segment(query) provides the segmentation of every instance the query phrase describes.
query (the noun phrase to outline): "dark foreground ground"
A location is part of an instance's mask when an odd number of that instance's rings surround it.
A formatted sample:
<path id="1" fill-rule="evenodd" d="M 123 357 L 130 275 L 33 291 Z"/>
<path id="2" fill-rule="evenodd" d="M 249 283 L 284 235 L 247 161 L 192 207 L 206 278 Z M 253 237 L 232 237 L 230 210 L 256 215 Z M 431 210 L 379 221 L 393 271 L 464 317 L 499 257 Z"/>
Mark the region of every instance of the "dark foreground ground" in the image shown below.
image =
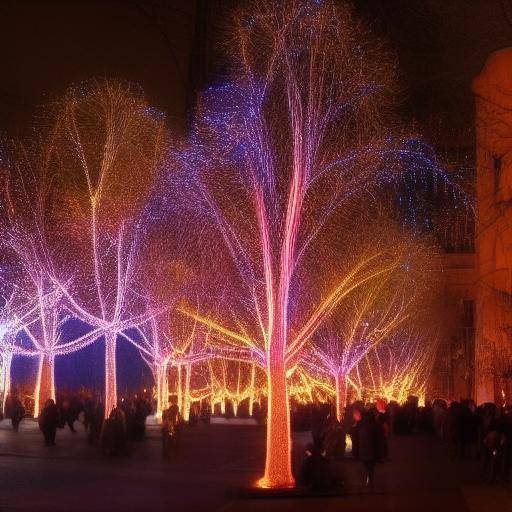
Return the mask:
<path id="1" fill-rule="evenodd" d="M 185 435 L 181 458 L 175 463 L 162 461 L 158 429 L 149 427 L 146 442 L 133 445 L 131 456 L 123 459 L 102 459 L 94 448 L 88 446 L 82 428 L 74 435 L 66 429 L 58 431 L 56 447 L 46 449 L 34 422 L 24 421 L 18 434 L 0 427 L 0 511 L 64 511 L 68 512 L 81 511 L 171 511 L 175 512 L 228 511 L 380 511 L 431 511 L 512 512 L 512 486 L 486 486 L 478 483 L 478 464 L 470 462 L 455 463 L 447 456 L 445 447 L 435 438 L 426 436 L 396 437 L 391 440 L 390 449 L 391 461 L 377 467 L 375 491 L 370 494 L 359 487 L 360 473 L 359 463 L 348 461 L 342 463 L 348 495 L 327 498 L 259 499 L 239 499 L 229 493 L 230 489 L 250 484 L 260 475 L 263 463 L 264 445 L 264 430 L 258 427 L 225 425 L 204 425 L 189 429 Z M 308 433 L 295 435 L 297 455 L 309 440 Z"/>

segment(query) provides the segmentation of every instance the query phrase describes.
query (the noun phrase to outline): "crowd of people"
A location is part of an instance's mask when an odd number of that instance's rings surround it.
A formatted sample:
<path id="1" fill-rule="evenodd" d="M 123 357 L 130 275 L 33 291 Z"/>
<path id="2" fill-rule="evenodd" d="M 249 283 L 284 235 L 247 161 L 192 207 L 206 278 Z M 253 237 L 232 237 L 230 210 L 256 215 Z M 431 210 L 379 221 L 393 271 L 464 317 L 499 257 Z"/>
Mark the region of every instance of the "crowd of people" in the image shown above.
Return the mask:
<path id="1" fill-rule="evenodd" d="M 314 491 L 323 491 L 335 489 L 342 483 L 342 477 L 334 469 L 333 461 L 343 460 L 347 458 L 361 461 L 363 476 L 363 484 L 369 488 L 373 488 L 375 468 L 376 463 L 388 461 L 388 439 L 391 429 L 391 422 L 396 419 L 396 411 L 391 416 L 390 411 L 384 402 L 378 401 L 368 406 L 361 402 L 356 402 L 347 407 L 342 421 L 337 420 L 333 407 L 328 404 L 322 405 L 311 405 L 297 408 L 292 415 L 294 429 L 311 430 L 312 443 L 307 446 L 304 460 L 302 464 L 300 475 L 302 484 Z M 347 439 L 351 448 L 347 450 Z"/>
<path id="2" fill-rule="evenodd" d="M 510 481 L 512 465 L 512 406 L 499 407 L 493 403 L 487 403 L 477 407 L 473 400 L 453 401 L 449 403 L 439 399 L 420 408 L 417 397 L 410 397 L 402 406 L 395 402 L 386 403 L 380 400 L 370 404 L 356 402 L 348 406 L 341 422 L 335 418 L 333 407 L 326 405 L 309 405 L 296 408 L 292 416 L 293 427 L 299 430 L 312 430 L 312 443 L 307 447 L 301 473 L 302 481 L 305 486 L 318 490 L 332 488 L 339 480 L 330 468 L 330 461 L 348 458 L 361 461 L 363 476 L 363 485 L 373 487 L 376 464 L 389 460 L 388 438 L 391 434 L 406 435 L 415 432 L 435 433 L 445 442 L 452 457 L 459 460 L 471 459 L 480 461 L 482 481 L 489 483 Z M 352 446 L 347 454 L 347 438 Z"/>
<path id="3" fill-rule="evenodd" d="M 388 437 L 393 434 L 404 435 L 419 431 L 435 434 L 445 442 L 452 457 L 458 459 L 472 459 L 480 461 L 483 481 L 490 483 L 497 481 L 509 482 L 512 466 L 512 407 L 499 407 L 489 402 L 478 407 L 471 399 L 449 402 L 439 399 L 420 408 L 417 398 L 411 397 L 403 404 L 378 400 L 373 403 L 354 402 L 345 409 L 342 421 L 338 421 L 332 404 L 292 404 L 291 418 L 293 430 L 311 431 L 312 438 L 305 451 L 300 471 L 300 480 L 305 487 L 316 491 L 338 488 L 343 480 L 333 469 L 333 461 L 360 460 L 364 485 L 370 488 L 374 485 L 376 465 L 389 460 Z M 40 412 L 38 423 L 46 446 L 55 446 L 57 430 L 67 428 L 74 433 L 77 420 L 84 424 L 89 444 L 98 446 L 104 456 L 123 456 L 129 454 L 129 442 L 141 442 L 146 434 L 146 418 L 155 411 L 154 399 L 145 392 L 122 398 L 117 407 L 112 410 L 108 418 L 104 420 L 104 405 L 100 397 L 87 389 L 77 393 L 63 393 L 58 395 L 56 401 L 49 399 Z M 163 457 L 175 461 L 180 450 L 181 438 L 185 424 L 175 403 L 163 412 L 161 425 Z M 3 415 L 11 420 L 13 430 L 18 431 L 20 423 L 26 414 L 26 407 L 15 389 L 5 399 Z M 211 414 L 209 407 L 194 404 L 187 424 L 191 426 L 199 422 L 209 422 Z M 256 407 L 258 423 L 265 423 L 265 402 Z M 226 416 L 233 416 L 228 406 Z"/>
<path id="4" fill-rule="evenodd" d="M 448 444 L 453 457 L 459 459 L 470 458 L 482 460 L 482 479 L 490 484 L 496 480 L 508 482 L 510 478 L 512 463 L 512 407 L 507 405 L 500 407 L 493 403 L 485 403 L 477 407 L 473 400 L 452 401 L 448 404 L 442 400 L 436 400 L 431 407 L 432 421 L 433 426 L 438 435 Z"/>
<path id="5" fill-rule="evenodd" d="M 77 421 L 82 423 L 87 433 L 87 439 L 90 444 L 99 446 L 104 455 L 123 455 L 127 453 L 127 441 L 142 441 L 145 435 L 146 427 L 146 419 L 153 411 L 153 402 L 148 393 L 136 394 L 128 398 L 122 398 L 118 406 L 112 410 L 108 418 L 104 420 L 104 405 L 101 398 L 89 390 L 82 390 L 77 393 L 62 393 L 57 395 L 56 400 L 49 399 L 43 406 L 38 417 L 38 423 L 46 446 L 54 446 L 56 442 L 56 434 L 58 430 L 68 427 L 72 433 L 76 433 L 75 425 Z M 21 421 L 27 414 L 20 392 L 16 389 L 6 396 L 3 414 L 4 418 L 11 419 L 13 430 L 17 432 Z"/>

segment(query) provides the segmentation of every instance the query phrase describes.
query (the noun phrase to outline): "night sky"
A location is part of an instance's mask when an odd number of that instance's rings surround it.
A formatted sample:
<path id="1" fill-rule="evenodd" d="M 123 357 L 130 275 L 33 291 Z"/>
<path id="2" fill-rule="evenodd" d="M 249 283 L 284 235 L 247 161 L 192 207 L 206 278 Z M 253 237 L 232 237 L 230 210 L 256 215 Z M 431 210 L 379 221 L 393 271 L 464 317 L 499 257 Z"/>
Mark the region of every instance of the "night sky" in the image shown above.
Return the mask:
<path id="1" fill-rule="evenodd" d="M 6 0 L 0 6 L 1 27 L 0 34 L 2 77 L 0 85 L 0 129 L 11 133 L 29 124 L 35 108 L 61 94 L 69 85 L 98 76 L 126 79 L 140 84 L 144 89 L 150 103 L 166 112 L 171 120 L 184 119 L 189 55 L 195 28 L 195 2 L 186 0 L 163 2 L 157 17 L 144 8 L 145 2 L 126 0 L 115 1 L 99 0 L 46 0 L 12 1 Z"/>
<path id="2" fill-rule="evenodd" d="M 0 57 L 2 69 L 0 85 L 0 133 L 5 137 L 23 135 L 29 127 L 38 107 L 57 97 L 70 85 L 96 76 L 120 78 L 139 83 L 146 93 L 149 102 L 166 114 L 171 127 L 181 129 L 186 126 L 186 114 L 194 87 L 202 83 L 211 65 L 204 56 L 217 54 L 211 47 L 218 25 L 227 19 L 226 11 L 233 0 L 4 0 L 0 6 Z M 357 11 L 380 33 L 387 38 L 398 53 L 404 91 L 403 114 L 417 120 L 422 131 L 435 143 L 439 140 L 463 146 L 472 151 L 471 131 L 473 106 L 470 88 L 471 78 L 480 71 L 488 54 L 496 49 L 512 45 L 512 0 L 356 0 Z M 90 364 L 103 357 L 103 345 L 99 343 L 81 352 L 56 360 L 56 386 L 103 385 L 103 364 Z M 118 362 L 120 390 L 149 382 L 150 374 L 134 348 L 121 342 Z M 14 380 L 28 377 L 35 361 L 17 359 L 14 363 Z M 73 326 L 73 332 L 80 332 L 81 326 Z"/>

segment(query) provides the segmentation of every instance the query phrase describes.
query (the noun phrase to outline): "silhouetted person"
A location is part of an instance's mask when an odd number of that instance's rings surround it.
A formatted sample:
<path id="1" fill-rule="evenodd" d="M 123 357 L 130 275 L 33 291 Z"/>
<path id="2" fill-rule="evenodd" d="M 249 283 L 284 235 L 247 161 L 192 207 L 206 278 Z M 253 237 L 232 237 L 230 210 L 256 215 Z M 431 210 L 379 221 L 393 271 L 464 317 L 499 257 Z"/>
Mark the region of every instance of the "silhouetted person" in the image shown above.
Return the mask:
<path id="1" fill-rule="evenodd" d="M 91 407 L 92 411 L 89 416 L 89 422 L 88 439 L 89 443 L 94 445 L 99 443 L 100 438 L 101 434 L 104 420 L 104 405 L 100 400 L 92 408 Z"/>
<path id="2" fill-rule="evenodd" d="M 120 407 L 124 414 L 126 429 L 127 440 L 135 440 L 136 436 L 136 425 L 135 418 L 136 412 L 135 401 L 137 397 L 136 395 L 134 399 L 126 398 L 122 398 Z"/>
<path id="3" fill-rule="evenodd" d="M 13 430 L 18 433 L 19 425 L 25 414 L 25 409 L 21 401 L 16 393 L 12 393 L 7 396 L 4 409 L 6 418 L 10 418 L 12 423 Z"/>
<path id="4" fill-rule="evenodd" d="M 190 408 L 188 425 L 193 427 L 197 425 L 199 420 L 199 413 L 198 409 L 197 404 L 193 404 Z"/>
<path id="5" fill-rule="evenodd" d="M 346 446 L 345 431 L 342 424 L 338 421 L 334 415 L 330 416 L 329 428 L 324 441 L 324 446 L 326 455 L 329 459 L 340 460 L 344 459 Z"/>
<path id="6" fill-rule="evenodd" d="M 375 463 L 379 455 L 379 426 L 375 418 L 375 415 L 373 411 L 366 411 L 363 415 L 358 427 L 359 451 L 359 458 L 363 464 L 364 476 L 364 482 L 367 487 L 372 487 L 374 480 L 374 473 Z"/>
<path id="7" fill-rule="evenodd" d="M 482 464 L 482 474 L 483 478 L 486 483 L 493 483 L 498 476 L 500 475 L 503 464 L 503 459 L 504 449 L 506 445 L 506 438 L 505 434 L 496 430 L 491 430 L 485 437 L 483 441 L 484 447 L 484 452 Z"/>
<path id="8" fill-rule="evenodd" d="M 146 427 L 145 425 L 147 416 L 151 413 L 151 404 L 145 397 L 140 397 L 136 400 L 132 418 L 133 424 L 132 429 L 133 435 L 133 439 L 137 441 L 141 441 L 144 439 Z"/>
<path id="9" fill-rule="evenodd" d="M 412 396 L 408 396 L 406 402 L 402 408 L 404 416 L 404 422 L 403 426 L 405 430 L 403 433 L 407 434 L 411 434 L 414 430 L 416 426 L 418 414 L 418 404 L 419 402 L 418 397 Z"/>
<path id="10" fill-rule="evenodd" d="M 511 474 L 512 466 L 512 408 L 506 407 L 504 412 L 504 416 L 502 422 L 502 430 L 505 435 L 505 442 L 503 448 L 503 464 L 502 468 L 503 478 L 505 482 L 509 482 Z"/>
<path id="11" fill-rule="evenodd" d="M 85 396 L 83 401 L 84 419 L 84 427 L 86 431 L 90 432 L 90 428 L 94 417 L 96 404 L 92 397 L 90 393 Z"/>
<path id="12" fill-rule="evenodd" d="M 446 440 L 447 438 L 447 404 L 445 400 L 441 399 L 437 399 L 433 401 L 432 412 L 433 422 L 434 428 L 437 434 L 441 439 Z"/>
<path id="13" fill-rule="evenodd" d="M 211 416 L 211 412 L 209 404 L 203 404 L 201 408 L 200 418 L 201 422 L 205 424 L 209 424 L 210 422 Z"/>
<path id="14" fill-rule="evenodd" d="M 446 438 L 449 444 L 453 457 L 457 458 L 461 457 L 463 442 L 464 418 L 463 408 L 462 404 L 456 401 L 452 401 L 449 405 L 446 418 Z"/>
<path id="15" fill-rule="evenodd" d="M 327 417 L 327 411 L 323 405 L 318 404 L 314 404 L 314 405 L 311 411 L 311 431 L 313 439 L 313 443 L 317 446 L 323 447 L 324 440 L 328 430 Z"/>
<path id="16" fill-rule="evenodd" d="M 352 456 L 355 460 L 359 458 L 359 444 L 360 446 L 359 433 L 360 423 L 362 419 L 362 414 L 359 408 L 352 408 L 351 417 L 351 422 L 349 430 L 349 434 L 351 438 L 352 444 Z"/>
<path id="17" fill-rule="evenodd" d="M 334 481 L 331 472 L 329 462 L 324 455 L 320 444 L 317 442 L 308 445 L 306 449 L 306 456 L 302 464 L 301 473 L 302 481 L 304 485 L 314 491 L 326 490 L 332 488 Z"/>
<path id="18" fill-rule="evenodd" d="M 114 456 L 118 456 L 126 454 L 126 427 L 125 414 L 120 408 L 116 407 L 111 412 L 108 419 L 104 421 L 101 437 L 101 447 L 103 455 Z"/>
<path id="19" fill-rule="evenodd" d="M 46 447 L 55 445 L 56 430 L 59 424 L 60 417 L 58 408 L 53 399 L 48 399 L 38 418 L 39 427 L 43 434 Z"/>
<path id="20" fill-rule="evenodd" d="M 162 414 L 162 446 L 164 459 L 165 458 L 169 460 L 176 458 L 179 452 L 181 438 L 182 424 L 182 420 L 180 415 L 178 406 L 175 404 L 171 404 L 168 409 L 164 410 Z"/>
<path id="21" fill-rule="evenodd" d="M 390 422 L 389 415 L 386 410 L 386 407 L 383 401 L 378 400 L 376 404 L 377 409 L 376 412 L 376 420 L 378 425 L 379 447 L 378 460 L 383 461 L 387 460 L 389 456 L 388 442 L 388 438 L 390 427 Z"/>
<path id="22" fill-rule="evenodd" d="M 482 475 L 486 483 L 492 483 L 496 480 L 509 481 L 510 477 L 512 450 L 512 417 L 511 412 L 506 407 L 501 411 L 494 409 L 495 414 L 493 420 L 487 423 L 487 431 L 483 439 L 483 448 Z"/>
<path id="23" fill-rule="evenodd" d="M 74 408 L 73 410 L 71 398 L 69 396 L 65 395 L 62 399 L 59 405 L 60 413 L 60 419 L 61 421 L 60 425 L 63 429 L 67 423 L 72 433 L 76 433 L 74 426 L 74 422 L 76 418 Z"/>

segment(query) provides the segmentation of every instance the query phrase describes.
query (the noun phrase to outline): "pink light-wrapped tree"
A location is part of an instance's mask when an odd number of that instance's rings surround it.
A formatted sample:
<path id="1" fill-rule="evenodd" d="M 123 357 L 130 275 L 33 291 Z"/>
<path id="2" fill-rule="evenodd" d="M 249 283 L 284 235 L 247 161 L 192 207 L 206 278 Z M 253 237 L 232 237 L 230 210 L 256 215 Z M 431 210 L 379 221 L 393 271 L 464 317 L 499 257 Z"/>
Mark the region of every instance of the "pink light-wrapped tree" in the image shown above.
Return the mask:
<path id="1" fill-rule="evenodd" d="M 261 361 L 266 371 L 268 392 L 267 448 L 265 473 L 258 485 L 266 487 L 293 487 L 287 371 L 320 325 L 353 290 L 399 264 L 400 258 L 378 248 L 351 254 L 350 238 L 337 222 L 353 215 L 354 209 L 365 209 L 365 201 L 374 202 L 381 183 L 393 181 L 405 155 L 412 153 L 404 147 L 391 112 L 394 100 L 394 64 L 382 44 L 374 39 L 362 24 L 355 20 L 349 7 L 332 2 L 286 1 L 278 2 L 251 2 L 235 13 L 230 26 L 231 71 L 227 83 L 204 91 L 199 101 L 193 135 L 175 166 L 186 170 L 181 189 L 187 199 L 185 207 L 187 222 L 199 221 L 196 231 L 212 256 L 212 268 L 226 276 L 226 285 L 216 296 L 222 297 L 223 319 L 214 319 L 242 349 Z"/>
<path id="2" fill-rule="evenodd" d="M 10 255 L 10 279 L 16 282 L 10 283 L 25 299 L 25 313 L 16 321 L 22 324 L 22 331 L 28 339 L 28 345 L 18 336 L 15 342 L 20 354 L 38 357 L 38 368 L 34 396 L 34 415 L 38 416 L 42 404 L 49 398 L 55 399 L 54 366 L 56 356 L 68 354 L 82 348 L 101 335 L 101 327 L 66 343 L 62 341 L 61 328 L 71 318 L 63 300 L 64 293 L 55 283 L 54 250 L 58 230 L 55 225 L 56 215 L 53 202 L 55 190 L 53 186 L 55 177 L 50 166 L 50 156 L 53 149 L 55 131 L 43 132 L 37 139 L 23 143 L 17 142 L 12 145 L 11 160 L 3 182 L 4 212 L 2 225 L 4 246 Z"/>
<path id="3" fill-rule="evenodd" d="M 116 348 L 118 335 L 149 321 L 158 312 L 147 308 L 147 302 L 139 288 L 138 273 L 143 266 L 140 255 L 151 213 L 147 206 L 147 200 L 166 151 L 167 135 L 163 118 L 159 113 L 149 107 L 139 90 L 127 83 L 99 80 L 80 87 L 71 88 L 62 100 L 56 105 L 53 120 L 55 128 L 55 142 L 49 157 L 56 176 L 60 217 L 60 242 L 67 250 L 62 251 L 54 281 L 62 292 L 64 299 L 75 316 L 95 329 L 102 329 L 105 342 L 105 415 L 108 415 L 117 402 L 116 367 Z"/>

